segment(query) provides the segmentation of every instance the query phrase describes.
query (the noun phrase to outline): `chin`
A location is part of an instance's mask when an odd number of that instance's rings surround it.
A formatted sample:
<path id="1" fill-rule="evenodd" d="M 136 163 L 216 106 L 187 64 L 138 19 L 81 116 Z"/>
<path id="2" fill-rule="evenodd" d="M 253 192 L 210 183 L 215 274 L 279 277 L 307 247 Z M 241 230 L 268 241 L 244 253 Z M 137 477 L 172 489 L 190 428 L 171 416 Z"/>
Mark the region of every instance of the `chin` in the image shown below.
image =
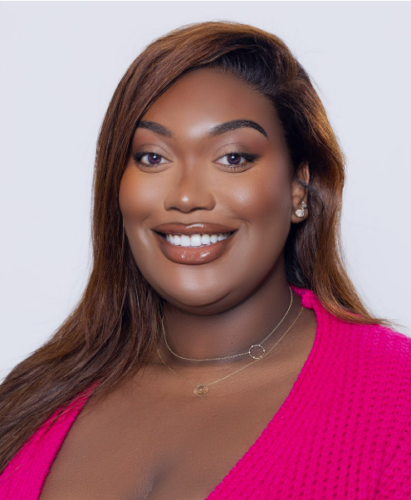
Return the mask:
<path id="1" fill-rule="evenodd" d="M 158 293 L 171 305 L 181 310 L 188 312 L 199 314 L 214 314 L 221 312 L 229 307 L 228 301 L 229 292 L 220 289 L 219 290 L 211 291 L 204 293 L 204 290 L 191 291 L 186 289 L 182 290 L 178 294 L 178 290 L 174 289 L 169 293 L 164 290 L 158 290 Z"/>

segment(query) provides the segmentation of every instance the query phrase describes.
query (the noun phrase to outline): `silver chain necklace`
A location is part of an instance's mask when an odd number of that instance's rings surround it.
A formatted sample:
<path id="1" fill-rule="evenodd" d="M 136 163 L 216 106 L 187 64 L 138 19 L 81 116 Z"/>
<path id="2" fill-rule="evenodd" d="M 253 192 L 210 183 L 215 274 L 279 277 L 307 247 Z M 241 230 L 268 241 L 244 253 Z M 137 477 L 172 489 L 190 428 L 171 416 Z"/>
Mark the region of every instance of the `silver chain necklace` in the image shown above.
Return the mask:
<path id="1" fill-rule="evenodd" d="M 160 354 L 158 347 L 157 348 L 157 353 L 163 365 L 176 375 L 190 383 L 194 387 L 193 392 L 196 396 L 205 396 L 209 391 L 211 386 L 230 377 L 262 359 L 263 358 L 257 358 L 252 360 L 252 361 L 223 377 L 213 381 L 206 384 L 197 384 L 188 379 L 184 376 L 179 373 L 169 366 L 164 360 Z M 267 355 L 274 349 L 292 328 L 299 318 L 303 310 L 302 306 L 297 316 L 292 323 L 285 332 L 269 350 L 268 349 Z"/>
<path id="2" fill-rule="evenodd" d="M 288 308 L 286 312 L 280 321 L 270 333 L 259 343 L 251 345 L 248 350 L 242 353 L 227 356 L 212 358 L 204 358 L 200 359 L 194 358 L 189 358 L 181 356 L 174 352 L 169 345 L 168 342 L 164 325 L 164 318 L 161 319 L 161 325 L 165 344 L 170 353 L 176 357 L 183 360 L 190 361 L 200 362 L 209 361 L 217 361 L 230 359 L 237 358 L 248 355 L 254 360 L 260 360 L 266 355 L 266 350 L 262 344 L 271 337 L 271 336 L 279 327 L 283 322 L 289 313 L 291 309 L 293 302 L 293 294 L 291 289 L 289 286 L 290 296 L 290 302 Z"/>

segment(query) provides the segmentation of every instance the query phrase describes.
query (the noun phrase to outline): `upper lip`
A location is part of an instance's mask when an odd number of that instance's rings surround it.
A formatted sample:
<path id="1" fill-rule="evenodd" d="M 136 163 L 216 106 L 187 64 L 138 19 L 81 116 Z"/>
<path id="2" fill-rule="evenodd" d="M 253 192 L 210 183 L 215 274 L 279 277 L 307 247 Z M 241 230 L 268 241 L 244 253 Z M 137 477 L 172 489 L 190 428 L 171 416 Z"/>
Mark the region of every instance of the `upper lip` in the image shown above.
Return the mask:
<path id="1" fill-rule="evenodd" d="M 152 228 L 153 231 L 165 234 L 182 234 L 186 235 L 199 234 L 215 234 L 231 232 L 236 231 L 236 228 L 231 227 L 220 224 L 215 223 L 203 222 L 197 222 L 190 224 L 185 224 L 177 222 L 170 223 L 164 223 Z"/>

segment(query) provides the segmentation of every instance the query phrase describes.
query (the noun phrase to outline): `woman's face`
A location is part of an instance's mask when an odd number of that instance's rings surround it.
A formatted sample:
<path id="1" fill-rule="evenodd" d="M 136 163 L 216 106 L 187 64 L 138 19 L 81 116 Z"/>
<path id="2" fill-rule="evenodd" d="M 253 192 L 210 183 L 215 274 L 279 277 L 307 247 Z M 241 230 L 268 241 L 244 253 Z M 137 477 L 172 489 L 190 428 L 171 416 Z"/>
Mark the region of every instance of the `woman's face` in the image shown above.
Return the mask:
<path id="1" fill-rule="evenodd" d="M 130 247 L 137 265 L 147 280 L 160 295 L 177 308 L 190 312 L 205 314 L 222 312 L 249 298 L 266 280 L 284 284 L 285 274 L 283 251 L 291 223 L 300 221 L 294 214 L 304 196 L 304 190 L 293 178 L 293 172 L 282 129 L 274 109 L 267 98 L 248 87 L 234 76 L 212 69 L 200 69 L 186 74 L 157 99 L 142 118 L 133 138 L 131 153 L 120 185 L 119 202 Z"/>

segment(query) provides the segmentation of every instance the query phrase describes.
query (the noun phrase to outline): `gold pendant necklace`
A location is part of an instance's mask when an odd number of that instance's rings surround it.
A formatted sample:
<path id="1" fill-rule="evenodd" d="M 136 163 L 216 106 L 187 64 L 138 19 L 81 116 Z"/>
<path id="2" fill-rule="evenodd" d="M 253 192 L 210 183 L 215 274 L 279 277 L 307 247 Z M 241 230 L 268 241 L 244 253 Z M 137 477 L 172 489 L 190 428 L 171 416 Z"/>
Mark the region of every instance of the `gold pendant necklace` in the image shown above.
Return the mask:
<path id="1" fill-rule="evenodd" d="M 157 346 L 157 351 L 159 358 L 163 364 L 167 368 L 176 375 L 190 383 L 194 388 L 193 393 L 197 396 L 204 396 L 210 391 L 209 387 L 232 376 L 237 373 L 243 370 L 249 366 L 261 360 L 263 358 L 256 358 L 242 367 L 227 375 L 214 381 L 207 384 L 196 384 L 177 372 L 166 363 L 161 356 Z M 265 357 L 272 351 L 292 328 L 299 318 L 303 310 L 302 306 L 297 316 L 289 327 L 286 331 L 280 338 L 266 353 Z"/>

